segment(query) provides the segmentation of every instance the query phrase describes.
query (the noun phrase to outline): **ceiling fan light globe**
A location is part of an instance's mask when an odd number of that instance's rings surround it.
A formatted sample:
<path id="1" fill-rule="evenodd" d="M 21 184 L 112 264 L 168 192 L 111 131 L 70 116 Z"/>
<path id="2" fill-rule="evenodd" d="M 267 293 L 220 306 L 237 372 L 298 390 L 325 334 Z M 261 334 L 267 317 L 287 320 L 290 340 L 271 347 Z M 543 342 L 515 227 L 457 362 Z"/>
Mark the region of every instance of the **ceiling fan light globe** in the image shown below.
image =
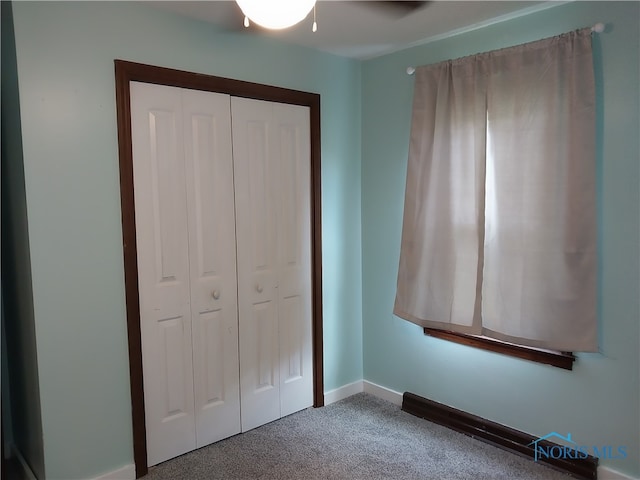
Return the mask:
<path id="1" fill-rule="evenodd" d="M 236 0 L 242 11 L 251 21 L 265 28 L 272 29 L 282 29 L 290 27 L 298 23 L 306 17 L 316 3 L 316 0 Z"/>

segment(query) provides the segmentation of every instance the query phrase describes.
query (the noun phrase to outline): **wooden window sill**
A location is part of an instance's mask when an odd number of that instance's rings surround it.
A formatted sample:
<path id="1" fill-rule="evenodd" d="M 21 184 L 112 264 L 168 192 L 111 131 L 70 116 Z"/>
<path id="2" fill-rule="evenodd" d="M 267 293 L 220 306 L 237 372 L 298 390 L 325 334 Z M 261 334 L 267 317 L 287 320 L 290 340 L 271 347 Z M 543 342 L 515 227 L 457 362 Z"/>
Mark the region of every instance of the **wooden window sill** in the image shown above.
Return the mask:
<path id="1" fill-rule="evenodd" d="M 424 328 L 424 334 L 437 338 L 446 340 L 465 345 L 511 356 L 540 363 L 554 366 L 568 370 L 572 370 L 573 363 L 576 358 L 571 352 L 558 352 L 511 344 L 485 337 L 468 335 L 447 331 L 428 328 Z"/>

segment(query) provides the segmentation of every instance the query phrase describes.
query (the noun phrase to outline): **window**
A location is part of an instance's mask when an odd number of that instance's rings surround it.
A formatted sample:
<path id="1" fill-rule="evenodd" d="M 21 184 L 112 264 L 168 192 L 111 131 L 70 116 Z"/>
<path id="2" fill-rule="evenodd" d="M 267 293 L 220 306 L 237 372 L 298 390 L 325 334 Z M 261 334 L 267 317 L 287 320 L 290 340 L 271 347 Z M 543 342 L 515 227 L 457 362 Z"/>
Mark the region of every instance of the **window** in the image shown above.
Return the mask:
<path id="1" fill-rule="evenodd" d="M 394 313 L 425 328 L 485 337 L 512 344 L 562 352 L 597 350 L 596 286 L 595 155 L 595 100 L 590 28 L 541 41 L 416 69 L 413 112 L 398 283 Z"/>

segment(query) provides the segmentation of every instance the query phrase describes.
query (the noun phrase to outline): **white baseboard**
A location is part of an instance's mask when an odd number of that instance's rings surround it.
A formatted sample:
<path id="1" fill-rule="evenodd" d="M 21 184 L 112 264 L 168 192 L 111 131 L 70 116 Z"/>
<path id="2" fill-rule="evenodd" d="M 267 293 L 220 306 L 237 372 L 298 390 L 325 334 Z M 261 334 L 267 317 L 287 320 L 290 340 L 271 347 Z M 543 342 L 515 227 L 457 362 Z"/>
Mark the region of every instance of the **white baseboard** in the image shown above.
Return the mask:
<path id="1" fill-rule="evenodd" d="M 348 397 L 364 391 L 363 388 L 363 381 L 360 380 L 343 386 L 333 390 L 324 393 L 324 404 L 327 405 L 331 404 Z"/>
<path id="2" fill-rule="evenodd" d="M 360 380 L 324 393 L 324 399 L 325 405 L 328 405 L 358 393 L 365 392 L 392 403 L 399 406 L 402 404 L 402 393 L 398 392 L 365 380 Z"/>
<path id="3" fill-rule="evenodd" d="M 377 397 L 390 402 L 401 407 L 402 403 L 403 394 L 387 388 L 365 380 L 363 381 L 364 387 L 364 392 L 371 394 Z"/>
<path id="4" fill-rule="evenodd" d="M 13 456 L 15 456 L 18 461 L 27 480 L 38 480 L 34 474 L 29 465 L 26 461 L 18 448 L 14 445 L 12 445 L 12 452 Z"/>
<path id="5" fill-rule="evenodd" d="M 599 466 L 597 469 L 597 478 L 600 480 L 639 480 L 638 477 L 633 477 L 631 476 L 606 467 Z"/>
<path id="6" fill-rule="evenodd" d="M 136 480 L 135 468 L 135 464 L 130 464 L 116 470 L 106 473 L 94 478 L 94 480 Z"/>

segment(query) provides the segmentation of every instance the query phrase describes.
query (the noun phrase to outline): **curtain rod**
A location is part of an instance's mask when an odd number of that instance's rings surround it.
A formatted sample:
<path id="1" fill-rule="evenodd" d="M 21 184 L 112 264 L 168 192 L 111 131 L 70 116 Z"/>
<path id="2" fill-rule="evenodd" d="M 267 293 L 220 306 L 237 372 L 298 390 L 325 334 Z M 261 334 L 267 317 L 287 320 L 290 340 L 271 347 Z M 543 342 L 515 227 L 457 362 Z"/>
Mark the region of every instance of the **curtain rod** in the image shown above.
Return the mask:
<path id="1" fill-rule="evenodd" d="M 597 23 L 591 27 L 591 31 L 593 32 L 600 33 L 604 32 L 605 28 L 605 24 L 601 22 Z M 412 66 L 410 66 L 406 68 L 406 72 L 408 75 L 412 75 L 415 73 L 416 67 Z"/>

